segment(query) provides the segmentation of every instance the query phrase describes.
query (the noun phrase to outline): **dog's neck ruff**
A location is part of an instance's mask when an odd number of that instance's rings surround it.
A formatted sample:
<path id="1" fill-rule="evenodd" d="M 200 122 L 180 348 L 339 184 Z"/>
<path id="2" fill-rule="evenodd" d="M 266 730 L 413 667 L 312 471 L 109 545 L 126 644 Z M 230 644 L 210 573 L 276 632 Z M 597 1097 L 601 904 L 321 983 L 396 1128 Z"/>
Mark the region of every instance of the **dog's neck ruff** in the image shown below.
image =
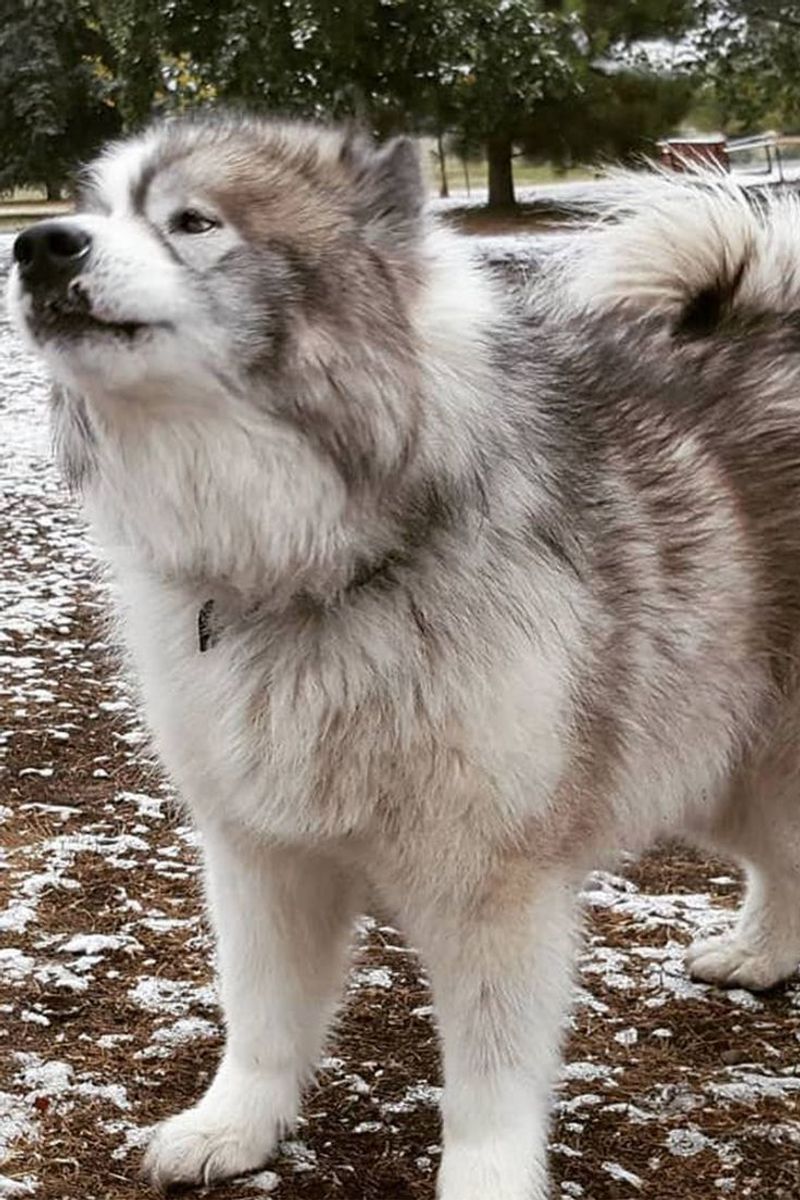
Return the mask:
<path id="1" fill-rule="evenodd" d="M 252 604 L 226 617 L 218 600 L 210 596 L 201 605 L 197 614 L 197 634 L 198 652 L 203 653 L 214 648 L 227 627 L 238 620 L 255 617 L 261 609 L 265 612 L 269 610 L 268 602 Z M 361 564 L 355 571 L 349 582 L 328 599 L 313 595 L 306 591 L 299 592 L 294 598 L 321 609 L 334 607 L 356 592 L 366 587 L 380 578 L 385 578 L 390 568 L 399 562 L 398 554 L 389 552 L 375 562 Z"/>

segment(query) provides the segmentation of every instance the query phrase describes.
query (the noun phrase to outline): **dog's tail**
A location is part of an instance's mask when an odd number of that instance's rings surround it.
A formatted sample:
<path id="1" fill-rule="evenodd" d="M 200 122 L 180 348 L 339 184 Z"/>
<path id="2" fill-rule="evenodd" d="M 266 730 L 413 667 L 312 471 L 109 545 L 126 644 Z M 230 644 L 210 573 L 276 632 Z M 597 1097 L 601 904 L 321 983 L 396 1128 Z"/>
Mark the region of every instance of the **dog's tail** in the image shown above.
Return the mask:
<path id="1" fill-rule="evenodd" d="M 589 311 L 623 310 L 632 315 L 661 314 L 671 321 L 675 330 L 701 336 L 734 317 L 790 312 L 800 308 L 800 202 L 793 196 L 753 192 L 720 173 L 672 176 L 657 174 L 623 176 L 617 183 L 602 213 L 601 227 L 589 236 L 591 243 L 574 266 L 567 288 L 568 303 Z"/>

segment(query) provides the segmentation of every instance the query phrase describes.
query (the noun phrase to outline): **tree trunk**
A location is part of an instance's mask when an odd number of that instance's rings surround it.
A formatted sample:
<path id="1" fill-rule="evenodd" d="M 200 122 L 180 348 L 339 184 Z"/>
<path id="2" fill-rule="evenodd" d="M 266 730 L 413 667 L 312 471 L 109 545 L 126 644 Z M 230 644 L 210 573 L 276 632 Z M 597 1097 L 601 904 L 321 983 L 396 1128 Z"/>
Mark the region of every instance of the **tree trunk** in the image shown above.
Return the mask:
<path id="1" fill-rule="evenodd" d="M 488 203 L 490 208 L 512 208 L 515 204 L 512 165 L 512 144 L 510 139 L 505 137 L 495 137 L 489 139 L 486 146 L 488 163 L 489 185 Z"/>
<path id="2" fill-rule="evenodd" d="M 437 156 L 439 161 L 440 177 L 440 198 L 449 198 L 449 190 L 446 166 L 446 158 L 443 137 L 441 129 L 437 130 Z"/>

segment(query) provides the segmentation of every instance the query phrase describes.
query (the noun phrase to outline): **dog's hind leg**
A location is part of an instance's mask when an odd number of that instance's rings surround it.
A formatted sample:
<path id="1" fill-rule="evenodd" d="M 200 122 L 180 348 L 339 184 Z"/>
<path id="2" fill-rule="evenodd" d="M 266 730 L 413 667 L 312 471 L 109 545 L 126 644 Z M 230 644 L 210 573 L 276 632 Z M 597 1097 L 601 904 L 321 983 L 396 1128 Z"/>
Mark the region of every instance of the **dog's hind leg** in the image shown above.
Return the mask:
<path id="1" fill-rule="evenodd" d="M 546 1155 L 551 1093 L 560 1061 L 561 1028 L 569 1000 L 576 920 L 575 888 L 558 872 L 542 872 L 517 860 L 462 905 L 446 911 L 450 903 L 432 905 L 428 914 L 409 914 L 409 932 L 421 951 L 429 969 L 444 1055 L 444 1089 L 442 1103 L 444 1146 L 438 1184 L 438 1200 L 545 1200 L 548 1194 Z"/>
<path id="2" fill-rule="evenodd" d="M 159 1125 L 145 1157 L 144 1170 L 156 1186 L 208 1183 L 259 1168 L 267 1161 L 279 1137 L 295 1120 L 302 1087 L 316 1062 L 341 986 L 353 922 L 360 899 L 338 865 L 322 855 L 234 842 L 219 829 L 204 830 L 208 897 L 217 938 L 221 997 L 227 1029 L 225 1052 L 210 1088 L 195 1106 Z"/>
<path id="3" fill-rule="evenodd" d="M 696 941 L 687 952 L 687 966 L 692 976 L 706 982 L 764 991 L 792 974 L 800 962 L 800 766 L 793 728 L 774 740 L 767 753 L 737 781 L 711 828 L 699 839 L 707 845 L 741 862 L 745 869 L 747 882 L 745 899 L 734 928 L 728 935 Z"/>

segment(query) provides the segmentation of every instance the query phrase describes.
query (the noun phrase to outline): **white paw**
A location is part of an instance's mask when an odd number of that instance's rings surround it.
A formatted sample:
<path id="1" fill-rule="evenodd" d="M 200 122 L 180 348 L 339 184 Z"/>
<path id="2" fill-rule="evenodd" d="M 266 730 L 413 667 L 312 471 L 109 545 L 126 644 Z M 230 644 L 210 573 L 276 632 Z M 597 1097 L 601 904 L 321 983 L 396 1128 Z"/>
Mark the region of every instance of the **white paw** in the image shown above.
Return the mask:
<path id="1" fill-rule="evenodd" d="M 226 1123 L 221 1115 L 215 1120 L 211 1113 L 198 1106 L 159 1124 L 146 1152 L 142 1169 L 156 1189 L 163 1191 L 174 1185 L 208 1184 L 258 1169 L 264 1165 L 274 1148 L 276 1137 L 273 1129 L 254 1129 Z"/>
<path id="2" fill-rule="evenodd" d="M 686 955 L 687 969 L 693 978 L 703 982 L 758 991 L 769 989 L 792 974 L 797 965 L 797 956 L 793 951 L 777 952 L 766 952 L 764 946 L 754 947 L 735 935 L 731 935 L 699 940 L 690 946 Z"/>
<path id="3" fill-rule="evenodd" d="M 547 1200 L 549 1192 L 544 1165 L 531 1163 L 529 1153 L 516 1146 L 513 1154 L 499 1144 L 484 1144 L 473 1147 L 463 1146 L 456 1148 L 449 1146 L 445 1137 L 445 1147 L 437 1184 L 437 1200 Z"/>

